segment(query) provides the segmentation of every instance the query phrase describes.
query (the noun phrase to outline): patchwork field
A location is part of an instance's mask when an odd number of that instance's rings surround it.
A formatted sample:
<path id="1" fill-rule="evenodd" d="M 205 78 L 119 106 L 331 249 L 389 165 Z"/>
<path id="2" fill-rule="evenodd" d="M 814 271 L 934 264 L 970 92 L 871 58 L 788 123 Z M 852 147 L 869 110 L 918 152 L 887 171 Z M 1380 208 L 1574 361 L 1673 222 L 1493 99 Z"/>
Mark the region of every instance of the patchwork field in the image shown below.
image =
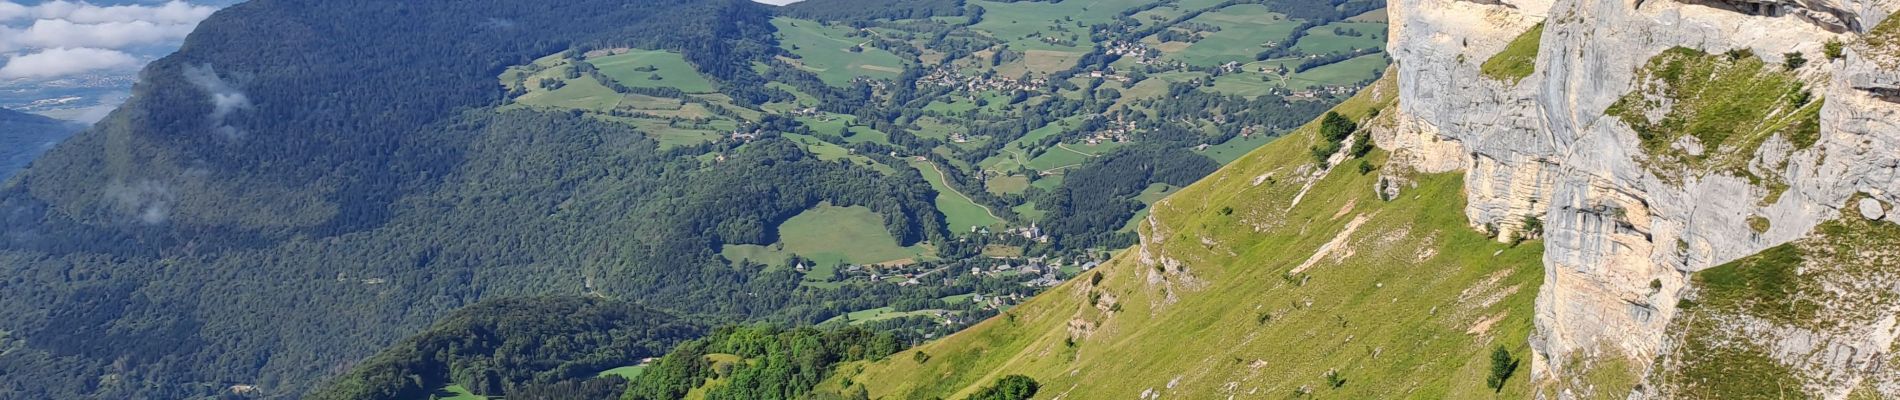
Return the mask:
<path id="1" fill-rule="evenodd" d="M 679 54 L 665 51 L 620 49 L 611 51 L 620 53 L 589 58 L 589 62 L 614 81 L 629 87 L 668 87 L 691 93 L 687 98 L 669 98 L 630 93 L 617 93 L 590 74 L 582 74 L 575 78 L 566 77 L 575 64 L 562 54 L 546 56 L 528 65 L 510 67 L 499 78 L 503 86 L 519 93 L 512 106 L 545 109 L 573 109 L 589 111 L 594 118 L 634 126 L 666 147 L 696 144 L 718 139 L 739 125 L 738 121 L 715 114 L 707 104 L 725 108 L 742 117 L 758 118 L 759 112 L 734 105 L 726 95 L 712 93 L 714 85 L 689 65 Z M 615 110 L 637 114 L 636 116 L 612 115 Z"/>
<path id="2" fill-rule="evenodd" d="M 1088 25 L 1109 21 L 1125 9 L 1148 2 L 1148 0 L 1070 0 L 1056 3 L 1036 2 L 1010 2 L 972 1 L 968 3 L 985 8 L 987 17 L 972 28 L 1009 43 L 1010 48 L 1020 51 L 1032 50 L 1083 53 L 1090 49 Z M 1048 37 L 1074 40 L 1074 45 L 1050 43 L 1042 40 Z"/>

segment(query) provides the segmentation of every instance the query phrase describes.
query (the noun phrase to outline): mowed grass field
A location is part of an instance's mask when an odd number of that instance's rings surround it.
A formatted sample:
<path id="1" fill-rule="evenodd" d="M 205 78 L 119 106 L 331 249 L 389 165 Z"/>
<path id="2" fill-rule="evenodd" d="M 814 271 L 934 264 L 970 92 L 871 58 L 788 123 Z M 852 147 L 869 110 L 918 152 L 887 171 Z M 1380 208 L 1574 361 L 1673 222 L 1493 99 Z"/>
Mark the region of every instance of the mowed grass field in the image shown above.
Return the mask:
<path id="1" fill-rule="evenodd" d="M 861 76 L 884 79 L 895 78 L 903 71 L 904 65 L 902 58 L 885 50 L 878 49 L 866 44 L 872 38 L 863 36 L 851 37 L 852 28 L 841 26 L 830 26 L 814 21 L 783 17 L 773 18 L 772 23 L 779 29 L 781 47 L 801 57 L 793 63 L 817 74 L 822 80 L 831 85 L 846 85 L 854 78 Z"/>
<path id="2" fill-rule="evenodd" d="M 441 400 L 485 400 L 489 399 L 488 397 L 474 394 L 461 385 L 457 384 L 448 386 L 438 390 L 432 395 Z"/>
<path id="3" fill-rule="evenodd" d="M 993 177 L 987 180 L 986 185 L 986 190 L 994 194 L 1011 194 L 1022 193 L 1030 187 L 1030 181 L 1027 176 L 1019 175 L 1007 175 L 1009 176 Z"/>
<path id="4" fill-rule="evenodd" d="M 1383 23 L 1371 22 L 1336 22 L 1309 29 L 1307 34 L 1295 45 L 1295 49 L 1311 54 L 1344 53 L 1353 49 L 1380 48 L 1386 43 L 1387 25 Z M 1342 30 L 1348 34 L 1356 30 L 1360 36 L 1341 35 Z"/>
<path id="5" fill-rule="evenodd" d="M 1167 57 L 1194 65 L 1212 67 L 1228 62 L 1252 62 L 1255 55 L 1265 49 L 1262 44 L 1286 40 L 1299 25 L 1298 21 L 1288 19 L 1284 15 L 1271 11 L 1267 6 L 1258 4 L 1240 4 L 1203 14 L 1189 21 L 1219 26 L 1222 31 L 1202 33 L 1205 38 Z"/>
<path id="6" fill-rule="evenodd" d="M 632 50 L 619 54 L 592 58 L 587 61 L 611 78 L 627 87 L 667 87 L 676 88 L 687 93 L 709 93 L 715 90 L 714 85 L 702 75 L 678 53 L 658 50 Z M 662 79 L 654 80 L 655 75 Z"/>
<path id="7" fill-rule="evenodd" d="M 1224 165 L 1232 162 L 1243 156 L 1254 149 L 1275 139 L 1275 136 L 1264 134 L 1256 134 L 1250 137 L 1236 137 L 1220 144 L 1212 146 L 1198 152 Z"/>
<path id="8" fill-rule="evenodd" d="M 849 115 L 837 114 L 825 114 L 817 116 L 796 117 L 795 119 L 806 125 L 816 134 L 823 134 L 838 135 L 844 138 L 846 142 L 852 144 L 870 142 L 890 145 L 888 134 L 856 123 L 857 117 Z M 850 134 L 846 135 L 847 129 Z"/>
<path id="9" fill-rule="evenodd" d="M 724 136 L 727 131 L 736 128 L 737 123 L 727 120 L 720 120 L 709 123 L 703 129 L 697 128 L 674 127 L 669 125 L 666 121 L 653 119 L 628 118 L 599 115 L 598 118 L 630 124 L 660 143 L 662 148 L 667 148 L 684 145 L 690 145 L 715 140 Z"/>
<path id="10" fill-rule="evenodd" d="M 630 380 L 635 378 L 644 372 L 648 365 L 635 365 L 631 366 L 626 366 L 615 368 L 600 372 L 595 376 L 619 376 Z"/>
<path id="11" fill-rule="evenodd" d="M 516 99 L 516 103 L 531 106 L 576 109 L 599 112 L 609 111 L 616 107 L 622 99 L 622 95 L 611 90 L 590 76 L 582 76 L 576 79 L 560 79 L 560 70 L 565 69 L 567 64 L 534 75 L 528 80 L 531 90 Z M 565 85 L 553 90 L 546 90 L 535 84 L 537 79 L 564 80 Z"/>
<path id="12" fill-rule="evenodd" d="M 954 235 L 971 232 L 972 228 L 980 226 L 989 227 L 1001 225 L 1004 221 L 991 215 L 988 209 L 976 203 L 948 185 L 943 174 L 929 161 L 913 160 L 909 163 L 913 168 L 917 168 L 938 193 L 934 203 L 945 216 L 948 227 Z"/>
<path id="13" fill-rule="evenodd" d="M 821 204 L 781 223 L 778 228 L 780 242 L 770 245 L 725 245 L 720 254 L 731 260 L 746 260 L 771 265 L 782 265 L 787 258 L 793 254 L 812 260 L 816 265 L 829 266 L 840 264 L 870 264 L 915 261 L 929 257 L 932 252 L 926 245 L 900 246 L 885 228 L 883 217 L 868 208 L 860 206 L 841 207 L 828 204 Z"/>
<path id="14" fill-rule="evenodd" d="M 1344 61 L 1319 67 L 1294 74 L 1287 79 L 1288 87 L 1296 90 L 1324 86 L 1342 85 L 1374 78 L 1390 64 L 1386 52 L 1365 55 Z"/>

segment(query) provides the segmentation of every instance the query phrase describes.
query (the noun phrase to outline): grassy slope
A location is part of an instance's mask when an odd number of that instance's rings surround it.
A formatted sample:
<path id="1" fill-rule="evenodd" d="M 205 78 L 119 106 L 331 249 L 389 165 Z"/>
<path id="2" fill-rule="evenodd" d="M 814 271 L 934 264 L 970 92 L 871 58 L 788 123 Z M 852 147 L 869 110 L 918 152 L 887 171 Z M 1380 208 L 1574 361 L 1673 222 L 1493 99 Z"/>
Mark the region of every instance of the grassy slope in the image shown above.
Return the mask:
<path id="1" fill-rule="evenodd" d="M 1383 202 L 1371 194 L 1377 177 L 1343 169 L 1322 177 L 1296 207 L 1287 208 L 1304 183 L 1294 172 L 1311 158 L 1305 153 L 1315 138 L 1310 125 L 1284 140 L 1273 142 L 1161 202 L 1154 212 L 1157 221 L 1141 228 L 1149 250 L 1182 262 L 1174 267 L 1145 265 L 1138 261 L 1140 250 L 1125 251 L 1101 269 L 1101 284 L 1077 278 L 971 329 L 875 363 L 847 365 L 826 387 L 864 384 L 875 398 L 960 398 L 1006 374 L 1025 374 L 1044 384 L 1038 398 L 1133 398 L 1150 389 L 1172 398 L 1285 398 L 1303 386 L 1327 398 L 1522 398 L 1528 394 L 1528 366 L 1520 366 L 1501 395 L 1483 386 L 1491 348 L 1501 345 L 1523 358 L 1531 325 L 1532 301 L 1541 279 L 1541 243 L 1531 242 L 1512 249 L 1469 230 L 1463 214 L 1462 179 L 1458 174 L 1423 175 L 1395 201 Z M 1356 218 L 1368 218 L 1342 247 L 1355 253 L 1333 253 L 1298 277 L 1286 276 Z M 1338 108 L 1359 117 L 1389 100 L 1370 93 L 1395 94 L 1390 79 Z M 1336 369 L 1347 382 L 1337 389 L 1326 387 L 1325 372 Z M 1274 175 L 1273 183 L 1250 185 L 1255 176 Z M 1091 292 L 1101 294 L 1100 305 L 1090 305 Z M 1373 162 L 1383 162 L 1383 151 L 1373 152 Z M 917 363 L 917 351 L 931 356 Z"/>
<path id="2" fill-rule="evenodd" d="M 1481 66 L 1481 73 L 1485 76 L 1495 80 L 1508 81 L 1515 83 L 1531 75 L 1534 71 L 1536 57 L 1540 47 L 1544 25 L 1540 23 L 1517 37 L 1502 50 L 1485 61 Z"/>

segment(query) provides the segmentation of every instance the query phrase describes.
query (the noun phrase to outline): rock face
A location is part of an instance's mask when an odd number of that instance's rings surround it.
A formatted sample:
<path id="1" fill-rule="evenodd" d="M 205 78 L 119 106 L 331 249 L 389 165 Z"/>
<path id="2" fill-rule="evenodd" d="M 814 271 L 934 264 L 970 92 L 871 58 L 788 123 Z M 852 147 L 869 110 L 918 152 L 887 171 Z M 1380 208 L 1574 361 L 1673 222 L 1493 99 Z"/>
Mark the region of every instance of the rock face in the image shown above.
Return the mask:
<path id="1" fill-rule="evenodd" d="M 1811 235 L 1817 225 L 1852 212 L 1875 218 L 1900 200 L 1900 103 L 1893 100 L 1900 49 L 1900 25 L 1886 18 L 1900 7 L 1900 0 L 1764 2 L 1781 8 L 1762 12 L 1746 1 L 1644 0 L 1393 0 L 1391 44 L 1399 75 L 1399 114 L 1393 129 L 1374 136 L 1379 145 L 1416 169 L 1430 171 L 1466 170 L 1471 226 L 1508 236 L 1536 219 L 1544 229 L 1546 276 L 1538 297 L 1533 372 L 1561 398 L 1632 389 L 1591 387 L 1581 377 L 1613 369 L 1648 377 L 1650 364 L 1671 347 L 1669 328 L 1694 273 Z M 1710 125 L 1665 123 L 1671 118 L 1707 118 L 1695 105 L 1672 96 L 1666 73 L 1646 73 L 1660 56 L 1673 50 L 1721 66 L 1762 64 L 1760 76 L 1796 83 L 1793 93 L 1759 93 L 1784 108 L 1760 111 L 1765 117 Z M 1542 30 L 1531 75 L 1520 79 L 1497 79 L 1483 65 L 1533 28 Z M 1829 342 L 1828 336 L 1763 336 L 1765 341 L 1809 340 L 1805 348 L 1845 347 L 1864 355 L 1892 353 L 1891 332 L 1879 341 Z M 1900 396 L 1900 387 L 1874 385 L 1870 376 L 1900 371 L 1862 368 L 1833 375 L 1823 386 L 1870 384 L 1883 397 Z M 1837 371 L 1849 370 L 1844 357 L 1782 358 L 1783 365 Z M 1807 393 L 1844 398 L 1848 391 L 1817 387 Z M 1704 134 L 1740 124 L 1739 137 Z M 1640 132 L 1629 122 L 1645 120 L 1663 129 Z M 1780 128 L 1810 120 L 1807 129 Z M 1843 48 L 1838 58 L 1829 57 L 1831 47 Z M 1806 64 L 1787 62 L 1797 52 Z"/>

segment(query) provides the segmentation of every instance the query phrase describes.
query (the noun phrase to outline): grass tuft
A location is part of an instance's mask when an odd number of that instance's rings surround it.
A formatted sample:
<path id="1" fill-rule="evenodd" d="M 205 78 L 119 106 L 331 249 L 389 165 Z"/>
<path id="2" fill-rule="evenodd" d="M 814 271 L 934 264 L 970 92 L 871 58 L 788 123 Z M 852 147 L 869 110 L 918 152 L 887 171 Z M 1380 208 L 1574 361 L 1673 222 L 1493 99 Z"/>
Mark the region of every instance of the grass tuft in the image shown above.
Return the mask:
<path id="1" fill-rule="evenodd" d="M 1526 32 L 1520 35 L 1507 45 L 1505 49 L 1493 56 L 1481 65 L 1481 73 L 1485 76 L 1498 81 L 1505 81 L 1515 84 L 1533 73 L 1535 68 L 1535 60 L 1540 49 L 1541 38 L 1544 28 L 1543 24 L 1539 23 Z"/>

